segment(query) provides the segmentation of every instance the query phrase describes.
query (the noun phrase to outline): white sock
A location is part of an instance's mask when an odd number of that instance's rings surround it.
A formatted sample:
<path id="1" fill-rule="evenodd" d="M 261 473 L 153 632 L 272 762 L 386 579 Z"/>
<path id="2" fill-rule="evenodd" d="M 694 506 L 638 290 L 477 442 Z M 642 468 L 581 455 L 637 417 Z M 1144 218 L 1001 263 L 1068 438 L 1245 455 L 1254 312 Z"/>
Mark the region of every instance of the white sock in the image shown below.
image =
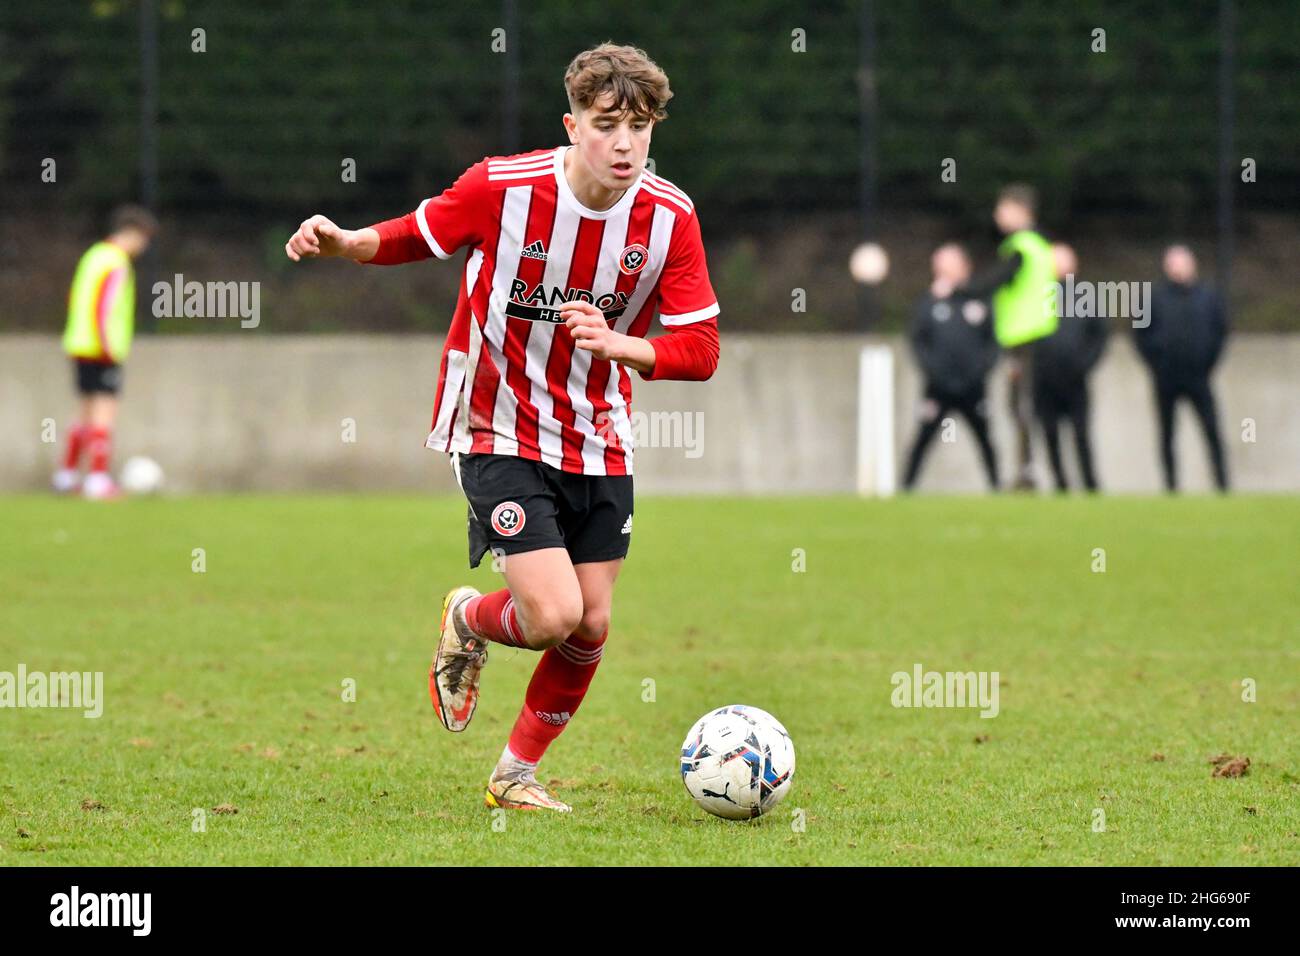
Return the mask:
<path id="1" fill-rule="evenodd" d="M 493 776 L 498 778 L 503 777 L 529 777 L 535 773 L 538 763 L 525 761 L 516 756 L 510 749 L 508 743 L 504 748 L 497 765 Z"/>
<path id="2" fill-rule="evenodd" d="M 464 642 L 472 638 L 476 638 L 480 641 L 484 640 L 469 624 L 465 610 L 468 600 L 458 602 L 452 613 L 453 619 L 453 626 Z"/>

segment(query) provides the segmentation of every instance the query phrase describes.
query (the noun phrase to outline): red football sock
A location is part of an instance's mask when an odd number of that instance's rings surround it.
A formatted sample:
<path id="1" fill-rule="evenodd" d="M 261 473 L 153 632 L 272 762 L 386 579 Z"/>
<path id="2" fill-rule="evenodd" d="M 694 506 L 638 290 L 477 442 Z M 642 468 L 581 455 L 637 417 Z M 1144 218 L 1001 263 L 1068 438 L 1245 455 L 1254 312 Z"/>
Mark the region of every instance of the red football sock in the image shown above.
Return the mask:
<path id="1" fill-rule="evenodd" d="M 583 700 L 599 663 L 608 630 L 596 642 L 583 640 L 574 635 L 545 651 L 534 672 L 526 693 L 525 703 L 514 725 L 508 744 L 510 751 L 521 760 L 533 763 L 540 761 L 550 743 L 563 731 Z"/>
<path id="2" fill-rule="evenodd" d="M 88 431 L 87 442 L 91 458 L 91 463 L 90 467 L 92 472 L 107 472 L 111 451 L 111 428 L 103 426 L 90 426 Z"/>
<path id="3" fill-rule="evenodd" d="M 476 597 L 467 602 L 465 609 L 465 618 L 471 629 L 479 636 L 487 640 L 512 646 L 527 648 L 509 589 L 503 589 Z"/>
<path id="4" fill-rule="evenodd" d="M 85 425 L 78 423 L 68 427 L 67 446 L 63 467 L 67 469 L 77 469 L 88 435 L 89 428 Z"/>

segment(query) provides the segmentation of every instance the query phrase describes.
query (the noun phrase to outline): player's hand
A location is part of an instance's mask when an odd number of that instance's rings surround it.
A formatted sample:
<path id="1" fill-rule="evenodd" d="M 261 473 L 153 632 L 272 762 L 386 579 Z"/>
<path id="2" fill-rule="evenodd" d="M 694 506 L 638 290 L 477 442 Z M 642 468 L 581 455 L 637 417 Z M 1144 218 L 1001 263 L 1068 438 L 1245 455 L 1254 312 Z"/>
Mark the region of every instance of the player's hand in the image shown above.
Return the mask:
<path id="1" fill-rule="evenodd" d="M 286 244 L 285 249 L 288 258 L 296 262 L 303 258 L 341 256 L 348 256 L 350 232 L 342 229 L 326 217 L 318 214 L 304 221 Z"/>
<path id="2" fill-rule="evenodd" d="M 570 301 L 562 305 L 560 314 L 573 338 L 576 347 L 590 352 L 594 358 L 610 361 L 617 361 L 620 353 L 620 347 L 625 336 L 612 330 L 602 311 L 590 303 L 579 301 Z"/>

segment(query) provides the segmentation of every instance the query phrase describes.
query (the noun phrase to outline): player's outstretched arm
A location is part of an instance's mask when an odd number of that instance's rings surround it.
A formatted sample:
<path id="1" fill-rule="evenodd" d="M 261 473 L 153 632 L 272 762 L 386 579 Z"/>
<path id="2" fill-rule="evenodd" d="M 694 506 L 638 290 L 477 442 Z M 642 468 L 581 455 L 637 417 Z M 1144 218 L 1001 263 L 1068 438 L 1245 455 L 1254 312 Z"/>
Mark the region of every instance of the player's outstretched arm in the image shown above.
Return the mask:
<path id="1" fill-rule="evenodd" d="M 380 244 L 380 234 L 373 228 L 368 227 L 360 230 L 347 230 L 341 228 L 324 216 L 317 214 L 304 221 L 285 245 L 287 257 L 296 262 L 304 258 L 327 257 L 338 257 L 351 259 L 358 262 L 369 262 L 376 254 Z"/>

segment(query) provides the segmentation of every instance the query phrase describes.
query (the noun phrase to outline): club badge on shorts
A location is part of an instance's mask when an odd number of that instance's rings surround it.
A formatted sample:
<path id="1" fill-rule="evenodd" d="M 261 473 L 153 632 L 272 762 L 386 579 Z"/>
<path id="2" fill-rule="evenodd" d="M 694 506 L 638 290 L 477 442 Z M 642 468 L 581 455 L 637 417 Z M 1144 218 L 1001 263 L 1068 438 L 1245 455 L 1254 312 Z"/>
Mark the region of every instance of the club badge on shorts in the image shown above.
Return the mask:
<path id="1" fill-rule="evenodd" d="M 523 530 L 525 523 L 525 510 L 517 503 L 512 501 L 506 501 L 495 507 L 491 515 L 491 525 L 498 534 L 509 537 L 517 535 Z"/>
<path id="2" fill-rule="evenodd" d="M 648 249 L 643 244 L 637 243 L 626 247 L 620 255 L 619 263 L 620 271 L 626 275 L 635 275 L 643 269 L 648 260 Z"/>

